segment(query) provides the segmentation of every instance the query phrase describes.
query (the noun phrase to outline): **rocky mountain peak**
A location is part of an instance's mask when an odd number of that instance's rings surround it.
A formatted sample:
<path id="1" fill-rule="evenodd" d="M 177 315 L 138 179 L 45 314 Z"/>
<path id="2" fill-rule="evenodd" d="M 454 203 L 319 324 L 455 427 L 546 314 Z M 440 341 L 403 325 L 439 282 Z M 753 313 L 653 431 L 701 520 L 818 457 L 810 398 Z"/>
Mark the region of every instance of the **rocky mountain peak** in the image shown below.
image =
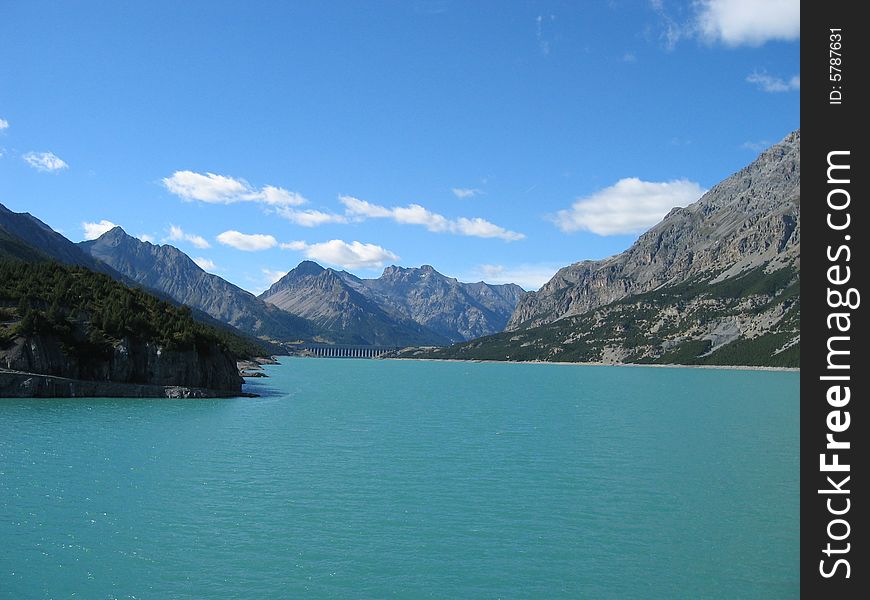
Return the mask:
<path id="1" fill-rule="evenodd" d="M 395 265 L 390 265 L 385 268 L 380 278 L 386 280 L 400 278 L 407 275 L 409 272 L 415 269 L 403 267 Z"/>
<path id="2" fill-rule="evenodd" d="M 107 231 L 98 237 L 105 240 L 114 239 L 121 239 L 125 238 L 130 237 L 121 226 L 116 226 Z"/>
<path id="3" fill-rule="evenodd" d="M 317 276 L 327 269 L 313 261 L 305 260 L 300 262 L 298 266 L 289 272 L 288 275 L 292 275 L 296 277 Z"/>
<path id="4" fill-rule="evenodd" d="M 116 260 L 137 262 L 152 256 L 157 256 L 161 261 L 175 265 L 175 269 L 189 269 L 197 271 L 202 270 L 189 256 L 174 246 L 167 244 L 152 244 L 130 235 L 121 226 L 116 226 L 95 239 L 82 242 L 78 245 L 96 258 L 110 265 Z"/>
<path id="5" fill-rule="evenodd" d="M 420 267 L 403 267 L 392 265 L 385 269 L 380 278 L 372 281 L 391 282 L 396 283 L 403 282 L 405 283 L 427 281 L 456 281 L 451 278 L 448 278 L 439 272 L 431 265 L 423 265 Z"/>

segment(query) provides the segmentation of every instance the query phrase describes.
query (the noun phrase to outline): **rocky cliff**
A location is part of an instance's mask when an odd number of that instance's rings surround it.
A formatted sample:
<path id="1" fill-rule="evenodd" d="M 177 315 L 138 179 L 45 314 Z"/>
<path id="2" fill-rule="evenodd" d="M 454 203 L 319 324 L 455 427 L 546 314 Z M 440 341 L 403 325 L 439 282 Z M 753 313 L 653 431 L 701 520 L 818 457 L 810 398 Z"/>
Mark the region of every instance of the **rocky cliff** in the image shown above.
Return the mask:
<path id="1" fill-rule="evenodd" d="M 232 335 L 194 321 L 188 308 L 173 306 L 140 289 L 130 289 L 107 276 L 79 267 L 69 267 L 50 260 L 33 263 L 0 257 L 0 368 L 3 372 L 0 395 L 89 395 L 87 391 L 108 395 L 166 395 L 165 387 L 172 387 L 174 395 L 238 395 L 241 391 L 242 380 L 236 367 L 236 355 L 229 349 L 231 345 L 246 344 Z M 118 388 L 136 384 L 136 389 Z"/>
<path id="2" fill-rule="evenodd" d="M 207 388 L 195 388 L 183 386 L 162 386 L 147 384 L 137 384 L 70 379 L 38 374 L 0 370 L 0 398 L 75 398 L 90 397 L 113 398 L 172 398 L 176 399 L 229 397 L 240 396 L 255 396 L 255 394 L 221 391 Z"/>
<path id="3" fill-rule="evenodd" d="M 227 395 L 240 393 L 242 380 L 236 367 L 236 359 L 215 343 L 184 350 L 174 350 L 163 347 L 152 341 L 145 341 L 130 337 L 119 340 L 105 353 L 84 353 L 73 351 L 55 335 L 37 334 L 16 337 L 4 348 L 0 349 L 0 367 L 19 374 L 40 375 L 105 384 L 135 384 L 160 388 L 167 387 L 211 390 L 211 394 L 200 390 L 199 395 Z M 105 391 L 114 390 L 123 395 L 123 387 L 109 386 Z M 68 393 L 81 396 L 86 395 L 73 386 Z M 57 390 L 50 395 L 59 395 Z M 39 377 L 34 381 L 44 381 Z"/>

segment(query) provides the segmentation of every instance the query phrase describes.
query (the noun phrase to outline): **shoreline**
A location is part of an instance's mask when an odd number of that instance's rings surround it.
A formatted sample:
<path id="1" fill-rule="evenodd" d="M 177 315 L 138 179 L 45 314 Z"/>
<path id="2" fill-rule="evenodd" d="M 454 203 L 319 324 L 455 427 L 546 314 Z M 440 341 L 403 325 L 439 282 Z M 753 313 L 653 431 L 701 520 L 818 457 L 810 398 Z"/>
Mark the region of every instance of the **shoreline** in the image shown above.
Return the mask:
<path id="1" fill-rule="evenodd" d="M 410 360 L 432 362 L 484 363 L 501 364 L 548 365 L 579 366 L 598 366 L 642 368 L 646 367 L 657 368 L 680 368 L 755 371 L 790 372 L 800 372 L 800 367 L 749 366 L 733 365 L 697 365 L 663 364 L 620 363 L 588 362 L 548 361 L 518 361 L 483 359 L 459 359 L 451 358 L 447 359 L 425 358 L 405 358 L 391 357 L 378 360 L 395 360 L 399 361 Z"/>
<path id="2" fill-rule="evenodd" d="M 188 386 L 85 380 L 0 368 L 0 398 L 143 398 L 195 399 L 218 398 L 255 397 L 258 395 L 243 391 L 225 390 Z"/>

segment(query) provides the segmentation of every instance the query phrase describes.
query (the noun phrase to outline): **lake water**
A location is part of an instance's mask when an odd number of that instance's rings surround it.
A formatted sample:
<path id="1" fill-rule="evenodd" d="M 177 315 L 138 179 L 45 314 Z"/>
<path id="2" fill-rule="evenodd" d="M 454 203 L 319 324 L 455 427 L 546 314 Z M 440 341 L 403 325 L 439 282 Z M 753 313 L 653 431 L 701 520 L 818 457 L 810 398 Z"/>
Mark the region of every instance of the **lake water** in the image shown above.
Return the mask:
<path id="1" fill-rule="evenodd" d="M 669 598 L 796 598 L 799 590 L 799 374 L 786 372 L 324 359 L 286 359 L 248 387 L 263 397 L 213 400 L 136 400 L 132 399 L 0 400 L 0 598 Z"/>

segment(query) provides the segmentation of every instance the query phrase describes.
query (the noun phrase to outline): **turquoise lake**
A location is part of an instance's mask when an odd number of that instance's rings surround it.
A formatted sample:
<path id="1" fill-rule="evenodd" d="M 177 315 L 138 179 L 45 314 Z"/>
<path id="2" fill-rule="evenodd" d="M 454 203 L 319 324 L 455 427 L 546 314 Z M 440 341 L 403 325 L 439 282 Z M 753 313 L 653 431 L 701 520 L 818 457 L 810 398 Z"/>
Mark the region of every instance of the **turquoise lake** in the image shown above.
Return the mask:
<path id="1" fill-rule="evenodd" d="M 550 365 L 286 358 L 246 388 L 262 397 L 212 400 L 144 400 L 126 399 L 0 400 L 0 598 L 642 598 L 797 598 L 799 593 L 799 373 L 787 372 Z"/>

